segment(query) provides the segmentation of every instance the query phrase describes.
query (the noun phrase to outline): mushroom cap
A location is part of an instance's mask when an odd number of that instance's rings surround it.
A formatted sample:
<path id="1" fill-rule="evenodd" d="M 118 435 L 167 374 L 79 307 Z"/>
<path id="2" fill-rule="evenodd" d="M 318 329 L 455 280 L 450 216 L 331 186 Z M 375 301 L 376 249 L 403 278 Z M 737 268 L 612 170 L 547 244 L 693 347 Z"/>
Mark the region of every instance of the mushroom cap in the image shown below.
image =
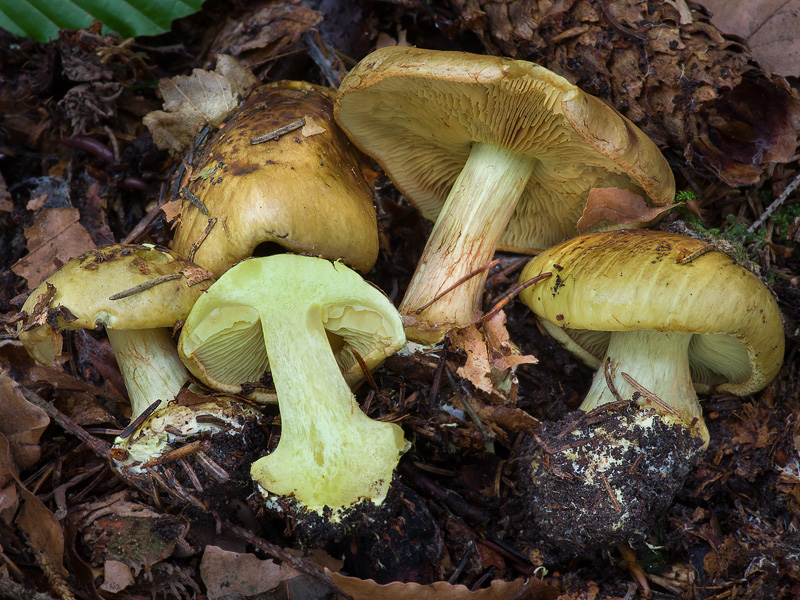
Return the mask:
<path id="1" fill-rule="evenodd" d="M 207 207 L 207 215 L 184 199 L 179 228 L 174 237 L 173 249 L 213 272 L 218 276 L 236 263 L 253 255 L 260 244 L 275 243 L 291 252 L 341 260 L 355 269 L 366 272 L 375 264 L 378 251 L 378 234 L 371 187 L 362 172 L 364 158 L 333 120 L 331 93 L 325 88 L 301 82 L 279 82 L 258 87 L 204 149 L 193 170 L 193 178 L 186 187 Z M 284 134 L 274 140 L 253 145 L 250 140 L 295 122 L 305 117 L 306 126 Z M 210 218 L 218 220 L 193 255 L 192 250 L 208 226 Z"/>
<path id="2" fill-rule="evenodd" d="M 285 254 L 245 260 L 228 270 L 195 305 L 187 319 L 178 343 L 178 351 L 185 365 L 198 379 L 213 389 L 227 393 L 246 396 L 261 402 L 275 402 L 275 392 L 267 386 L 258 385 L 264 373 L 270 370 L 270 361 L 265 346 L 265 320 L 272 319 L 288 329 L 289 313 L 303 313 L 303 325 L 287 334 L 287 345 L 294 337 L 303 337 L 319 323 L 324 328 L 338 367 L 348 385 L 355 388 L 364 378 L 359 359 L 370 372 L 406 344 L 401 317 L 383 292 L 341 263 L 310 257 Z"/>
<path id="3" fill-rule="evenodd" d="M 76 319 L 67 321 L 60 314 L 56 319 L 56 327 L 73 329 L 82 328 L 93 329 L 102 323 L 107 329 L 124 330 L 135 330 L 171 327 L 186 318 L 193 304 L 213 281 L 212 275 L 174 252 L 151 244 L 117 244 L 94 249 L 67 262 L 37 287 L 29 296 L 22 308 L 35 322 L 34 326 L 20 329 L 19 338 L 36 361 L 49 365 L 60 351 L 62 338 L 58 330 L 53 328 L 47 316 L 48 308 L 64 307 Z M 177 276 L 125 297 L 114 299 L 110 297 L 166 275 Z M 40 301 L 49 293 L 54 294 L 43 307 Z M 50 285 L 55 289 L 48 293 Z"/>
<path id="4" fill-rule="evenodd" d="M 543 321 L 554 336 L 591 366 L 598 368 L 612 332 L 639 329 L 666 332 L 670 331 L 694 334 L 689 345 L 689 359 L 694 385 L 703 391 L 716 389 L 738 395 L 745 395 L 763 389 L 774 377 L 780 368 L 784 352 L 784 336 L 780 312 L 770 291 L 757 277 L 706 241 L 666 232 L 647 230 L 625 230 L 578 236 L 546 251 L 530 261 L 520 276 L 520 283 L 546 272 L 553 273 L 550 277 L 525 289 L 519 296 Z"/>
<path id="5" fill-rule="evenodd" d="M 538 160 L 498 249 L 534 253 L 578 232 L 576 227 L 591 188 L 615 187 L 632 190 L 659 206 L 671 203 L 674 197 L 674 179 L 667 163 L 654 143 L 637 127 L 601 100 L 585 93 L 565 79 L 534 63 L 498 57 L 400 47 L 386 47 L 369 54 L 342 81 L 334 111 L 337 121 L 363 151 L 376 159 L 397 186 L 427 218 L 435 221 L 475 142 L 502 146 L 533 156 Z"/>

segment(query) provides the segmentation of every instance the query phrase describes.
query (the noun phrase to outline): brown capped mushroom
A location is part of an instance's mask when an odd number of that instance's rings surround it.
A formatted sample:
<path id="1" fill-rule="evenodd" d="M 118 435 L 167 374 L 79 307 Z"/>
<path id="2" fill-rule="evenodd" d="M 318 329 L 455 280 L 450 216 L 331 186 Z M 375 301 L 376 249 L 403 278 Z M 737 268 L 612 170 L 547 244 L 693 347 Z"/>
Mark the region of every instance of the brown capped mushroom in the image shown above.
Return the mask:
<path id="1" fill-rule="evenodd" d="M 341 260 L 355 269 L 366 272 L 374 265 L 378 250 L 378 235 L 371 188 L 362 172 L 362 157 L 333 120 L 331 94 L 326 88 L 302 82 L 279 82 L 258 87 L 204 148 L 185 191 L 180 223 L 174 238 L 173 249 L 213 272 L 218 276 L 239 261 L 254 255 L 291 252 Z M 274 134 L 272 138 L 256 143 L 250 143 L 269 134 Z"/>
<path id="2" fill-rule="evenodd" d="M 388 46 L 368 55 L 346 76 L 339 89 L 335 117 L 356 144 L 380 163 L 398 187 L 428 218 L 436 222 L 400 309 L 407 322 L 407 336 L 414 341 L 434 344 L 452 328 L 471 325 L 479 308 L 486 272 L 461 284 L 427 308 L 428 304 L 455 284 L 490 261 L 496 249 L 533 253 L 574 234 L 590 188 L 613 187 L 636 191 L 655 205 L 669 204 L 674 197 L 674 179 L 663 156 L 645 134 L 609 106 L 582 91 L 563 78 L 533 63 L 488 56 Z"/>
<path id="3" fill-rule="evenodd" d="M 644 538 L 658 514 L 666 508 L 710 439 L 695 388 L 745 395 L 764 389 L 779 371 L 785 350 L 781 314 L 770 291 L 755 276 L 704 240 L 659 231 L 627 230 L 578 236 L 546 251 L 530 261 L 521 274 L 521 282 L 548 272 L 551 276 L 525 289 L 520 296 L 554 337 L 598 371 L 579 410 L 595 417 L 575 419 L 553 438 L 563 451 L 532 461 L 527 509 L 542 537 L 571 555 Z"/>

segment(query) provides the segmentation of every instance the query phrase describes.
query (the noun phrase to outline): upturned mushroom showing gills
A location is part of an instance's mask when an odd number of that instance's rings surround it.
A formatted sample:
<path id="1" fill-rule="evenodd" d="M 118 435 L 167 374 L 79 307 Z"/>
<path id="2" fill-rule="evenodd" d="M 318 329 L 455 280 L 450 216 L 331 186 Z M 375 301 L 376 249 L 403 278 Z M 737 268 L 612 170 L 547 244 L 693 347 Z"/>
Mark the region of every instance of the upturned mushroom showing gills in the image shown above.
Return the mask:
<path id="1" fill-rule="evenodd" d="M 425 218 L 436 221 L 400 308 L 410 341 L 435 344 L 451 329 L 472 324 L 480 304 L 487 271 L 463 281 L 489 263 L 496 249 L 532 254 L 578 232 L 576 227 L 591 188 L 619 188 L 633 191 L 658 207 L 673 202 L 674 179 L 665 159 L 651 140 L 632 123 L 597 98 L 586 94 L 563 78 L 533 63 L 489 56 L 388 46 L 369 54 L 344 79 L 339 89 L 334 116 L 358 147 L 377 160 L 403 194 L 418 207 Z"/>
<path id="2" fill-rule="evenodd" d="M 51 365 L 61 352 L 63 341 L 62 330 L 104 327 L 125 383 L 132 410 L 131 422 L 140 426 L 115 441 L 113 455 L 115 467 L 134 477 L 141 474 L 143 467 L 169 451 L 173 445 L 195 436 L 223 431 L 236 432 L 258 419 L 258 413 L 248 406 L 230 399 L 212 399 L 206 402 L 195 402 L 190 406 L 173 403 L 190 377 L 178 354 L 171 330 L 186 318 L 192 305 L 214 280 L 212 274 L 169 250 L 148 244 L 135 245 L 110 245 L 90 251 L 66 263 L 32 292 L 22 309 L 29 315 L 19 330 L 19 338 L 32 356 L 41 363 Z"/>
<path id="3" fill-rule="evenodd" d="M 704 240 L 659 231 L 627 230 L 578 236 L 546 251 L 530 261 L 521 274 L 520 282 L 548 272 L 551 276 L 523 290 L 521 298 L 539 318 L 546 331 L 597 371 L 577 416 L 552 426 L 528 449 L 537 455 L 529 468 L 530 491 L 526 501 L 528 518 L 535 522 L 538 535 L 569 555 L 591 552 L 610 545 L 640 542 L 661 512 L 666 509 L 710 439 L 695 389 L 747 395 L 763 389 L 778 373 L 783 358 L 784 338 L 780 312 L 769 289 L 754 275 Z"/>
<path id="4" fill-rule="evenodd" d="M 180 220 L 172 248 L 218 276 L 235 263 L 249 257 L 284 252 L 312 255 L 341 261 L 362 272 L 368 272 L 378 257 L 378 232 L 372 198 L 372 187 L 364 177 L 365 159 L 333 120 L 331 92 L 325 88 L 302 82 L 283 81 L 258 87 L 207 144 L 200 155 L 184 190 Z"/>
<path id="5" fill-rule="evenodd" d="M 408 445 L 399 426 L 370 419 L 360 409 L 342 374 L 356 358 L 355 353 L 374 364 L 395 352 L 406 344 L 400 315 L 385 295 L 343 264 L 313 257 L 286 254 L 245 260 L 227 271 L 196 303 L 186 321 L 179 340 L 179 352 L 191 371 L 207 384 L 218 389 L 238 389 L 239 382 L 253 380 L 268 368 L 277 394 L 281 420 L 281 436 L 276 450 L 254 463 L 250 473 L 270 501 L 290 500 L 296 508 L 336 521 L 362 500 L 378 506 L 386 497 L 395 467 Z"/>

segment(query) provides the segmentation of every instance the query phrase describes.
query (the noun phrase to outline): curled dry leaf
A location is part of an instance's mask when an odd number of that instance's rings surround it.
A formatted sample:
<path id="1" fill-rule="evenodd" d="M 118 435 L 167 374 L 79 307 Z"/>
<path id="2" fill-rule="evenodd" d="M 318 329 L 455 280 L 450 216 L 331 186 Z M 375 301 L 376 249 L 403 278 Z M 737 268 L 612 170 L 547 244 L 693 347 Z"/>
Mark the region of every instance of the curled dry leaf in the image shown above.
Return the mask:
<path id="1" fill-rule="evenodd" d="M 17 465 L 23 469 L 30 467 L 40 459 L 41 451 L 38 442 L 50 420 L 44 411 L 27 401 L 17 387 L 16 383 L 4 372 L 0 372 L 0 397 L 4 398 L 0 406 L 0 433 L 4 434 L 10 446 L 10 450 Z"/>
<path id="2" fill-rule="evenodd" d="M 493 580 L 488 588 L 472 591 L 462 585 L 454 585 L 444 581 L 439 581 L 429 585 L 398 582 L 381 585 L 372 580 L 363 580 L 332 572 L 326 568 L 326 572 L 339 587 L 356 600 L 381 600 L 388 598 L 395 600 L 506 600 L 523 597 L 527 600 L 553 600 L 558 597 L 558 590 L 536 579 L 529 579 L 527 583 L 520 579 L 509 581 Z"/>
<path id="3" fill-rule="evenodd" d="M 261 560 L 253 554 L 227 551 L 209 544 L 205 549 L 200 566 L 200 573 L 207 590 L 209 600 L 215 600 L 226 596 L 237 595 L 249 597 L 274 588 L 284 581 L 300 575 L 298 571 L 285 564 L 278 565 L 271 559 Z"/>
<path id="4" fill-rule="evenodd" d="M 71 259 L 95 247 L 95 245 L 87 231 L 79 221 L 81 215 L 76 208 L 50 208 L 44 210 L 37 218 L 32 226 L 24 230 L 29 254 L 21 259 L 11 267 L 14 273 L 27 280 L 29 289 L 33 289 L 57 269 Z"/>
<path id="5" fill-rule="evenodd" d="M 205 125 L 217 127 L 238 107 L 242 99 L 259 83 L 252 73 L 235 59 L 226 55 L 218 55 L 216 68 L 213 72 L 195 68 L 192 75 L 164 79 L 158 84 L 163 101 L 163 111 L 153 111 L 144 117 L 143 122 L 150 131 L 157 146 L 177 154 L 182 154 L 189 148 L 193 136 Z"/>
<path id="6" fill-rule="evenodd" d="M 675 206 L 652 207 L 647 204 L 641 195 L 629 190 L 614 188 L 593 188 L 589 193 L 587 201 L 581 217 L 577 223 L 578 234 L 583 234 L 593 230 L 599 225 L 598 230 L 603 230 L 616 225 L 625 225 L 639 227 L 653 223 Z"/>
<path id="7" fill-rule="evenodd" d="M 484 321 L 481 331 L 475 325 L 451 331 L 450 342 L 452 348 L 459 348 L 466 353 L 466 363 L 457 370 L 458 375 L 468 380 L 478 389 L 490 395 L 503 395 L 502 390 L 512 368 L 523 363 L 535 363 L 539 361 L 533 356 L 521 354 L 518 349 L 511 341 L 505 325 L 506 319 L 504 311 L 499 311 Z"/>

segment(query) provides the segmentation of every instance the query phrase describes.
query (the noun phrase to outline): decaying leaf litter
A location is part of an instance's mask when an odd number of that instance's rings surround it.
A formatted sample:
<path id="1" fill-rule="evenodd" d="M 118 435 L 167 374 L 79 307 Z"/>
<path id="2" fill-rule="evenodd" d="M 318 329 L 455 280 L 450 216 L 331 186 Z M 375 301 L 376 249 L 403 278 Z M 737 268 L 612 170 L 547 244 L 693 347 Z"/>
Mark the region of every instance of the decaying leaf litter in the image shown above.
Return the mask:
<path id="1" fill-rule="evenodd" d="M 414 446 L 401 463 L 403 519 L 390 524 L 381 539 L 298 552 L 292 523 L 256 514 L 244 495 L 217 499 L 237 510 L 201 516 L 179 467 L 170 479 L 137 489 L 114 475 L 107 464 L 110 444 L 131 418 L 124 385 L 105 337 L 84 331 L 68 338 L 68 361 L 48 368 L 34 363 L 9 334 L 0 348 L 3 376 L 2 504 L 3 594 L 12 598 L 245 596 L 265 597 L 269 588 L 291 597 L 323 597 L 332 589 L 355 598 L 419 596 L 422 589 L 404 581 L 438 582 L 424 593 L 446 597 L 637 598 L 792 598 L 800 588 L 798 520 L 800 509 L 796 335 L 800 306 L 797 253 L 800 225 L 792 184 L 797 176 L 796 142 L 800 105 L 791 84 L 760 69 L 741 40 L 721 35 L 697 5 L 683 2 L 613 3 L 579 0 L 535 3 L 339 3 L 302 6 L 290 3 L 215 5 L 177 23 L 170 35 L 123 44 L 94 30 L 66 33 L 47 46 L 17 40 L 2 47 L 2 169 L 3 320 L 11 329 L 30 290 L 71 257 L 113 241 L 169 243 L 177 179 L 192 177 L 194 147 L 179 165 L 154 146 L 141 118 L 163 105 L 153 86 L 160 79 L 214 69 L 217 54 L 233 55 L 263 82 L 293 79 L 334 86 L 354 63 L 379 44 L 411 43 L 418 46 L 500 54 L 538 62 L 612 104 L 658 143 L 676 176 L 681 206 L 669 212 L 658 227 L 683 233 L 695 231 L 758 272 L 775 293 L 785 320 L 786 364 L 770 387 L 752 397 L 709 396 L 702 403 L 712 442 L 643 549 L 612 548 L 594 559 L 554 562 L 540 551 L 515 549 L 504 532 L 503 507 L 516 496 L 519 448 L 548 423 L 578 407 L 590 384 L 591 372 L 539 331 L 529 311 L 513 300 L 480 328 L 462 330 L 436 353 L 393 357 L 356 396 L 369 416 L 399 423 Z M 430 228 L 377 169 L 375 179 L 381 252 L 368 277 L 399 303 Z M 526 260 L 501 252 L 489 274 L 483 305 L 488 312 L 511 291 Z M 487 378 L 487 364 L 501 370 L 517 363 L 516 378 Z M 618 211 L 614 200 L 600 200 L 587 220 Z M 274 449 L 280 420 L 273 410 L 264 445 Z M 784 204 L 751 232 L 747 229 L 780 197 Z"/>

